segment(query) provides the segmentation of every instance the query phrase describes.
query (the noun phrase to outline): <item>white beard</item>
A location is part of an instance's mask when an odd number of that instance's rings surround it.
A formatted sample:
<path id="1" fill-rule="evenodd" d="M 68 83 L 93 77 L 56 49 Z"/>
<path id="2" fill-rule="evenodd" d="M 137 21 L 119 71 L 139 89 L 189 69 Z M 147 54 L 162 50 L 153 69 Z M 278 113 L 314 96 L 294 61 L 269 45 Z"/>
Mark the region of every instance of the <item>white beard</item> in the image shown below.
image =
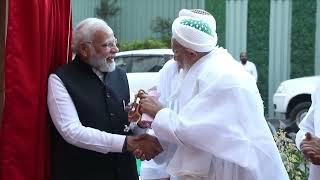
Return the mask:
<path id="1" fill-rule="evenodd" d="M 103 59 L 90 58 L 89 60 L 89 64 L 97 69 L 102 72 L 111 72 L 115 70 L 115 66 L 116 66 L 113 58 L 111 62 L 108 62 L 105 58 Z"/>
<path id="2" fill-rule="evenodd" d="M 183 80 L 184 80 L 187 73 L 188 72 L 182 69 L 180 69 L 178 73 L 174 79 L 173 78 L 174 83 L 172 83 L 176 86 L 173 89 L 173 91 L 170 96 L 170 98 L 177 98 L 182 88 Z"/>
<path id="3" fill-rule="evenodd" d="M 106 60 L 104 60 L 104 62 L 100 67 L 99 65 L 98 70 L 100 70 L 102 72 L 110 72 L 114 71 L 116 66 L 114 60 L 113 60 L 110 62 L 109 62 Z"/>
<path id="4" fill-rule="evenodd" d="M 89 64 L 95 68 L 102 72 L 110 72 L 114 71 L 116 66 L 114 60 L 114 59 L 110 59 L 108 62 L 106 57 L 101 57 L 101 55 L 97 54 L 96 50 L 91 46 L 90 47 L 90 48 L 93 53 L 93 54 L 89 59 Z M 111 60 L 111 62 L 109 61 Z"/>
<path id="5" fill-rule="evenodd" d="M 178 62 L 175 58 L 175 60 L 177 63 L 179 68 L 183 69 L 184 73 L 188 72 L 191 67 L 191 65 L 187 64 L 188 60 L 182 59 L 179 61 Z"/>

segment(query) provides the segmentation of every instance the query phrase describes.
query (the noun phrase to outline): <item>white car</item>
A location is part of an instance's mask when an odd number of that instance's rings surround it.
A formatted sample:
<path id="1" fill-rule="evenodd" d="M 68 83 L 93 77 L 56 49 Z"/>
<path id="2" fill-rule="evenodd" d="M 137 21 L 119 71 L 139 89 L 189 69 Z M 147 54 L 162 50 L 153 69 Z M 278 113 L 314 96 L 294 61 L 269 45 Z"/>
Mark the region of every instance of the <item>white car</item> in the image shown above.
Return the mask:
<path id="1" fill-rule="evenodd" d="M 131 102 L 133 101 L 134 96 L 140 89 L 147 90 L 156 85 L 156 83 L 158 76 L 158 72 L 163 66 L 167 61 L 173 58 L 173 53 L 171 49 L 146 49 L 142 50 L 136 50 L 120 52 L 116 54 L 115 63 L 116 61 L 117 66 L 123 69 L 127 72 L 128 81 L 129 81 L 130 94 Z"/>
<path id="2" fill-rule="evenodd" d="M 316 88 L 319 84 L 320 80 L 320 76 L 312 76 L 310 77 L 305 77 L 287 80 L 281 83 L 273 97 L 273 101 L 275 112 L 279 112 L 285 115 L 285 123 L 288 128 L 289 126 L 291 131 L 298 131 L 298 125 L 304 117 L 308 111 L 308 110 L 311 105 L 311 95 Z"/>

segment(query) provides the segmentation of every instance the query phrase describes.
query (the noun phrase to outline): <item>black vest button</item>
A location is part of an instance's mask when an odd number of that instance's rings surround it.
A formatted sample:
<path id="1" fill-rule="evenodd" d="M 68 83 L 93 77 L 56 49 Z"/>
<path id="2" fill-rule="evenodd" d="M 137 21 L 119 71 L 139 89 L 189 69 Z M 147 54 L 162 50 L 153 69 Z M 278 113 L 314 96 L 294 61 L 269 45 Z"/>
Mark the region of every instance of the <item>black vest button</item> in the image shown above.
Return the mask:
<path id="1" fill-rule="evenodd" d="M 106 97 L 109 98 L 111 97 L 110 93 L 106 93 Z"/>
<path id="2" fill-rule="evenodd" d="M 114 113 L 110 113 L 110 116 L 113 117 L 116 115 Z"/>

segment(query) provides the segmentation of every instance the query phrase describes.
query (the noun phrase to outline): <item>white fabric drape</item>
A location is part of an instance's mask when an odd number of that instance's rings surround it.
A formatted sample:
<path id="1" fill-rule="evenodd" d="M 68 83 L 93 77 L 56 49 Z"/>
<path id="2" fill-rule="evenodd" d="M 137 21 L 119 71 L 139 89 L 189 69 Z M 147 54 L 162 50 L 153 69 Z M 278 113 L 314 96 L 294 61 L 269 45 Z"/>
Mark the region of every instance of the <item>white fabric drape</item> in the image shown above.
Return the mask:
<path id="1" fill-rule="evenodd" d="M 167 171 L 178 179 L 240 180 L 267 180 L 271 179 L 276 180 L 282 180 L 289 179 L 282 162 L 278 151 L 264 117 L 263 104 L 254 79 L 252 76 L 245 72 L 244 68 L 236 61 L 222 48 L 218 48 L 195 63 L 183 77 L 181 86 L 175 87 L 176 95 L 170 94 L 169 104 L 177 104 L 178 110 L 166 108 L 161 110 L 156 116 L 152 126 L 157 136 L 160 140 L 166 152 L 155 159 L 160 162 L 170 159 Z M 167 152 L 174 154 L 170 156 L 163 155 Z M 168 76 L 168 81 L 172 80 L 172 77 Z M 177 146 L 176 150 L 170 147 Z"/>

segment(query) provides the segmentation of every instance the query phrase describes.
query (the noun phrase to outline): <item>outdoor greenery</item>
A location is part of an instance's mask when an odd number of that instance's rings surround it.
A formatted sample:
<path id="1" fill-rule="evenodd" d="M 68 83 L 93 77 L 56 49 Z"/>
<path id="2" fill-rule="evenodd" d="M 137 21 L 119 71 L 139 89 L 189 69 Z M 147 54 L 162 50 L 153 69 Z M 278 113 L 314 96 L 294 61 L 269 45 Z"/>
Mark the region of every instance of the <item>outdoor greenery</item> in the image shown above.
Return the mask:
<path id="1" fill-rule="evenodd" d="M 166 48 L 170 48 L 171 46 L 171 26 L 173 21 L 169 18 L 164 18 L 158 17 L 153 20 L 151 27 L 151 30 L 156 34 L 160 34 L 160 38 L 156 39 L 157 38 L 147 38 L 144 40 L 136 40 L 129 42 L 127 42 L 119 43 L 119 47 L 120 51 L 124 51 L 142 49 L 147 49 L 160 48 L 158 49 Z"/>
<path id="2" fill-rule="evenodd" d="M 309 0 L 305 1 L 297 0 L 293 0 L 292 9 L 292 26 L 291 30 L 292 32 L 291 37 L 292 35 L 291 42 L 291 73 L 290 78 L 294 78 L 314 75 L 314 68 L 315 46 L 315 40 L 316 18 L 316 0 Z"/>
<path id="3" fill-rule="evenodd" d="M 286 135 L 284 131 L 280 129 L 274 136 L 274 139 L 276 143 L 280 153 L 281 157 L 289 176 L 291 180 L 307 180 L 308 178 L 309 169 L 308 162 L 304 159 L 303 154 L 299 151 L 295 145 L 294 141 L 286 137 Z"/>
<path id="4" fill-rule="evenodd" d="M 225 30 L 226 10 L 225 12 L 226 6 L 226 1 L 224 0 L 205 0 L 205 4 L 206 10 L 212 14 L 215 18 L 217 26 L 217 30 L 216 30 L 218 37 L 218 45 L 224 47 L 225 47 Z"/>
<path id="5" fill-rule="evenodd" d="M 145 49 L 162 48 L 170 48 L 170 46 L 167 41 L 167 39 L 146 39 L 144 40 L 137 40 L 130 42 L 120 43 L 118 46 L 121 52 L 122 51 L 134 50 L 141 49 Z"/>
<path id="6" fill-rule="evenodd" d="M 248 5 L 248 13 L 247 36 L 247 51 L 249 60 L 253 61 L 257 67 L 258 77 L 258 82 L 257 82 L 265 107 L 269 106 L 268 105 L 268 78 L 269 58 L 268 53 L 269 55 L 269 21 L 270 5 L 270 1 L 253 0 L 249 0 Z M 265 109 L 266 114 L 267 113 L 267 109 Z"/>
<path id="7" fill-rule="evenodd" d="M 171 25 L 172 27 L 173 20 L 169 18 L 156 17 L 153 21 L 151 26 L 151 30 L 155 33 L 159 33 L 161 38 L 165 38 L 170 39 L 172 34 L 171 29 Z"/>
<path id="8" fill-rule="evenodd" d="M 172 19 L 168 18 L 156 17 L 153 21 L 151 26 L 151 30 L 156 34 L 159 34 L 160 36 L 160 41 L 166 44 L 166 48 L 170 48 L 171 46 L 171 37 L 172 35 L 171 28 L 173 21 Z"/>
<path id="9" fill-rule="evenodd" d="M 118 14 L 120 10 L 120 6 L 118 4 L 117 0 L 101 0 L 100 2 L 100 6 L 96 7 L 95 10 L 96 14 L 98 17 L 106 20 L 107 19 Z"/>

